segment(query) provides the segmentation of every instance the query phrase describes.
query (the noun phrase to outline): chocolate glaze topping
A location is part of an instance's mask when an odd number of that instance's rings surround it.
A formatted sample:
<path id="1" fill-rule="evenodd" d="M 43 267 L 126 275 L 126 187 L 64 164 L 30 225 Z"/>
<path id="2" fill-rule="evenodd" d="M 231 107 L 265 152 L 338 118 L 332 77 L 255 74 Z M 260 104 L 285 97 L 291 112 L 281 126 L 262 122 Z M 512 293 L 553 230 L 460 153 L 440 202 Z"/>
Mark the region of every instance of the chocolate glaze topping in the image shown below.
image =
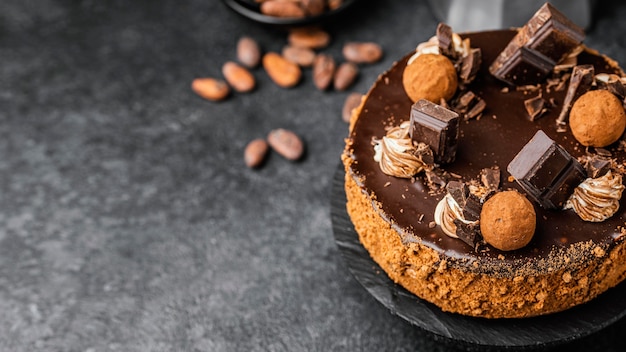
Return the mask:
<path id="1" fill-rule="evenodd" d="M 371 90 L 351 133 L 351 156 L 355 161 L 351 167 L 352 175 L 361 187 L 378 201 L 383 217 L 395 227 L 405 242 L 419 242 L 444 253 L 471 270 L 493 271 L 497 267 L 519 268 L 532 263 L 550 262 L 557 252 L 566 255 L 574 260 L 578 259 L 571 248 L 587 243 L 607 250 L 623 238 L 620 229 L 625 225 L 626 213 L 625 199 L 622 197 L 620 208 L 614 216 L 601 223 L 585 223 L 573 211 L 547 210 L 536 204 L 537 228 L 531 243 L 522 249 L 505 253 L 491 247 L 485 251 L 477 251 L 464 242 L 447 236 L 437 227 L 432 227 L 434 210 L 438 202 L 445 194 L 445 190 L 432 194 L 422 174 L 414 180 L 397 178 L 383 174 L 373 158 L 372 138 L 380 138 L 385 135 L 385 128 L 398 125 L 410 117 L 412 103 L 402 87 L 402 74 L 410 53 L 381 75 Z M 523 192 L 505 171 L 509 163 L 538 130 L 542 130 L 576 158 L 586 154 L 585 148 L 577 142 L 569 131 L 557 133 L 556 122 L 567 90 L 557 91 L 542 84 L 540 90 L 543 98 L 558 104 L 533 122 L 528 116 L 523 101 L 537 95 L 540 91 L 518 90 L 513 87 L 503 90 L 507 85 L 489 74 L 488 67 L 516 33 L 514 29 L 461 35 L 470 38 L 472 47 L 482 48 L 482 64 L 476 79 L 468 88 L 487 102 L 480 119 L 461 121 L 456 161 L 443 167 L 446 171 L 462 176 L 462 181 L 480 180 L 481 169 L 497 166 L 503 171 L 501 188 L 506 189 L 515 188 Z M 590 50 L 585 50 L 578 56 L 578 64 L 593 64 L 596 72 L 622 73 L 612 61 Z M 626 153 L 618 148 L 619 142 L 606 148 L 622 163 L 626 159 Z"/>

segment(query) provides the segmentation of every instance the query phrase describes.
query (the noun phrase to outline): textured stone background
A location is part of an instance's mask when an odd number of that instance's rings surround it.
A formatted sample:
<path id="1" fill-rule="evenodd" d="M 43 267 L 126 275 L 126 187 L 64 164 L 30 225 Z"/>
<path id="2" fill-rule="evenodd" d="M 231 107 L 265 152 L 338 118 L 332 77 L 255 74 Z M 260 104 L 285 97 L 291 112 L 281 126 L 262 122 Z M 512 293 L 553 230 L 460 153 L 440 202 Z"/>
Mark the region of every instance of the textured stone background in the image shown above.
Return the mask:
<path id="1" fill-rule="evenodd" d="M 253 71 L 259 83 L 255 93 L 234 95 L 224 103 L 204 102 L 189 90 L 193 77 L 220 76 L 221 64 L 235 58 L 235 41 L 244 34 L 253 35 L 266 50 L 280 51 L 285 42 L 285 31 L 257 25 L 228 10 L 221 1 L 105 0 L 1 0 L 0 5 L 0 351 L 384 351 L 446 351 L 463 349 L 413 327 L 380 306 L 350 275 L 334 243 L 329 212 L 330 186 L 347 130 L 339 115 L 347 92 L 320 92 L 313 88 L 309 69 L 299 87 L 289 90 L 277 88 L 260 68 Z M 339 59 L 342 43 L 353 39 L 378 41 L 387 53 L 382 62 L 364 67 L 353 90 L 364 93 L 382 70 L 434 33 L 437 22 L 424 1 L 365 1 L 328 26 L 334 42 L 324 51 Z M 307 158 L 294 164 L 272 154 L 261 170 L 248 170 L 241 162 L 244 144 L 276 127 L 290 128 L 307 141 Z M 585 42 L 624 63 L 625 56 L 626 5 L 604 1 L 598 9 L 597 22 Z M 623 320 L 595 335 L 560 349 L 622 351 Z"/>

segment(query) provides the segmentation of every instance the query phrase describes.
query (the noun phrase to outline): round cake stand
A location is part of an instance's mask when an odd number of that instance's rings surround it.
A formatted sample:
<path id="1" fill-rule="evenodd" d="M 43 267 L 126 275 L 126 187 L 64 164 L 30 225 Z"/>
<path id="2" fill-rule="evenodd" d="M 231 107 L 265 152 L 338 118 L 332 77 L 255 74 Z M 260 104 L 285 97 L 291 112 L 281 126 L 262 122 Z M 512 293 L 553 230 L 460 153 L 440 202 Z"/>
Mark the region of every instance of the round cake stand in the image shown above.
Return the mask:
<path id="1" fill-rule="evenodd" d="M 416 326 L 432 333 L 437 336 L 472 345 L 509 348 L 543 347 L 561 344 L 587 336 L 608 326 L 626 315 L 626 284 L 623 283 L 609 290 L 590 302 L 562 312 L 536 317 L 517 319 L 485 319 L 444 312 L 436 306 L 419 298 L 402 287 L 394 283 L 372 259 L 367 251 L 361 244 L 346 210 L 346 197 L 344 189 L 344 167 L 340 164 L 333 177 L 331 200 L 331 217 L 335 241 L 347 264 L 350 271 L 361 285 L 376 299 L 396 315 Z"/>

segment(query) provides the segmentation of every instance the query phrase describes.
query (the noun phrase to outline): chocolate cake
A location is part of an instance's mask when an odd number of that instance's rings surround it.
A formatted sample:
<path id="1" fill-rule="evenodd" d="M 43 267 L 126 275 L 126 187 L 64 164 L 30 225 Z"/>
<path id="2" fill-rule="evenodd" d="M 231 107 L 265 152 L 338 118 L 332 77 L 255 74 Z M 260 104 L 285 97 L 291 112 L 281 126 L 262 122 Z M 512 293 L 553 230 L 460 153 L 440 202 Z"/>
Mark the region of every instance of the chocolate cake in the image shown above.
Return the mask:
<path id="1" fill-rule="evenodd" d="M 550 5 L 544 5 L 523 28 L 450 35 L 450 28 L 441 23 L 433 39 L 402 58 L 380 76 L 352 114 L 350 129 L 342 159 L 346 171 L 345 186 L 348 213 L 363 245 L 388 276 L 411 292 L 449 312 L 488 318 L 530 317 L 564 310 L 591 300 L 622 281 L 626 275 L 625 208 L 621 195 L 626 143 L 622 138 L 602 146 L 584 145 L 573 135 L 569 125 L 570 112 L 591 106 L 576 107 L 576 103 L 586 92 L 603 90 L 624 101 L 623 72 L 614 61 L 582 44 L 584 34 Z M 420 55 L 444 55 L 452 62 L 457 74 L 457 87 L 452 97 L 417 99 L 407 94 L 405 72 Z M 524 210 L 506 210 L 507 202 L 483 207 L 494 198 L 513 199 Z M 605 130 L 614 130 L 625 127 L 605 126 Z M 506 191 L 507 197 L 493 197 Z"/>

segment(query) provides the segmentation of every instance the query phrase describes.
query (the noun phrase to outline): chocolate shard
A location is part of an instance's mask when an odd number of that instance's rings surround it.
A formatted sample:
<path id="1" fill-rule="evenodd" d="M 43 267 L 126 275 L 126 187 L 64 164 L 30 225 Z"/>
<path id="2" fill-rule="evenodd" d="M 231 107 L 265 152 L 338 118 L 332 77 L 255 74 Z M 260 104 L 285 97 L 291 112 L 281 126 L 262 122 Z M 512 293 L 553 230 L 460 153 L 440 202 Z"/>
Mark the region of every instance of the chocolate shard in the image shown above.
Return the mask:
<path id="1" fill-rule="evenodd" d="M 486 102 L 482 99 L 477 97 L 475 104 L 472 107 L 467 113 L 465 116 L 466 119 L 470 119 L 475 118 L 481 114 L 484 110 L 486 107 Z"/>
<path id="2" fill-rule="evenodd" d="M 468 84 L 472 82 L 476 76 L 480 67 L 482 59 L 482 51 L 478 48 L 472 48 L 469 53 L 461 59 L 460 64 L 459 78 L 462 84 Z"/>
<path id="3" fill-rule="evenodd" d="M 475 249 L 482 239 L 482 236 L 480 232 L 480 227 L 479 223 L 466 223 L 459 219 L 454 219 L 453 221 L 456 226 L 456 233 L 457 237 L 470 246 Z"/>
<path id="4" fill-rule="evenodd" d="M 469 109 L 472 104 L 477 97 L 476 94 L 471 91 L 466 91 L 457 99 L 454 106 L 454 110 L 458 113 L 461 114 L 465 114 Z"/>
<path id="5" fill-rule="evenodd" d="M 594 69 L 593 65 L 576 65 L 573 69 L 570 79 L 567 92 L 564 100 L 562 109 L 557 120 L 557 126 L 565 124 L 569 116 L 570 109 L 575 101 L 583 94 L 591 89 L 594 79 Z"/>
<path id="6" fill-rule="evenodd" d="M 481 211 L 482 209 L 482 205 L 481 201 L 479 197 L 471 193 L 470 192 L 462 209 L 463 215 L 466 220 L 470 221 L 474 221 L 479 220 Z"/>
<path id="7" fill-rule="evenodd" d="M 586 161 L 585 166 L 588 176 L 592 178 L 597 178 L 602 176 L 606 174 L 610 170 L 612 165 L 611 160 L 600 156 L 595 155 Z"/>
<path id="8" fill-rule="evenodd" d="M 441 164 L 453 162 L 456 156 L 459 133 L 459 119 L 457 113 L 422 98 L 412 106 L 410 117 L 410 124 L 409 133 L 414 143 L 424 143 L 430 147 L 433 153 L 435 162 Z"/>
<path id="9" fill-rule="evenodd" d="M 489 70 L 495 77 L 512 85 L 534 84 L 539 82 L 552 72 L 557 63 L 561 62 L 574 49 L 580 45 L 584 38 L 584 30 L 576 25 L 550 4 L 546 2 L 519 31 L 490 66 Z"/>
<path id="10" fill-rule="evenodd" d="M 626 88 L 620 79 L 619 75 L 613 74 L 601 73 L 596 75 L 595 76 L 595 81 L 598 89 L 605 89 L 615 95 L 622 101 L 626 96 Z"/>
<path id="11" fill-rule="evenodd" d="M 482 169 L 480 175 L 481 181 L 485 187 L 489 191 L 497 190 L 500 187 L 501 177 L 500 167 L 494 166 L 496 167 L 486 168 Z"/>
<path id="12" fill-rule="evenodd" d="M 539 130 L 506 167 L 508 171 L 527 194 L 543 207 L 547 209 L 561 209 L 576 187 L 586 179 L 586 173 L 581 164 L 564 149 L 546 135 L 543 131 Z"/>
<path id="13" fill-rule="evenodd" d="M 436 35 L 438 42 L 438 46 L 441 54 L 450 58 L 455 59 L 457 55 L 456 51 L 454 49 L 453 37 L 453 33 L 452 28 L 448 25 L 444 23 L 439 23 L 436 30 Z"/>
<path id="14" fill-rule="evenodd" d="M 468 197 L 469 193 L 469 187 L 463 182 L 454 180 L 449 182 L 446 186 L 446 190 L 459 206 L 462 208 L 464 207 Z"/>
<path id="15" fill-rule="evenodd" d="M 537 97 L 530 98 L 524 101 L 524 105 L 528 114 L 530 121 L 534 121 L 540 117 L 546 112 L 548 111 L 548 102 L 540 96 L 535 96 Z"/>

